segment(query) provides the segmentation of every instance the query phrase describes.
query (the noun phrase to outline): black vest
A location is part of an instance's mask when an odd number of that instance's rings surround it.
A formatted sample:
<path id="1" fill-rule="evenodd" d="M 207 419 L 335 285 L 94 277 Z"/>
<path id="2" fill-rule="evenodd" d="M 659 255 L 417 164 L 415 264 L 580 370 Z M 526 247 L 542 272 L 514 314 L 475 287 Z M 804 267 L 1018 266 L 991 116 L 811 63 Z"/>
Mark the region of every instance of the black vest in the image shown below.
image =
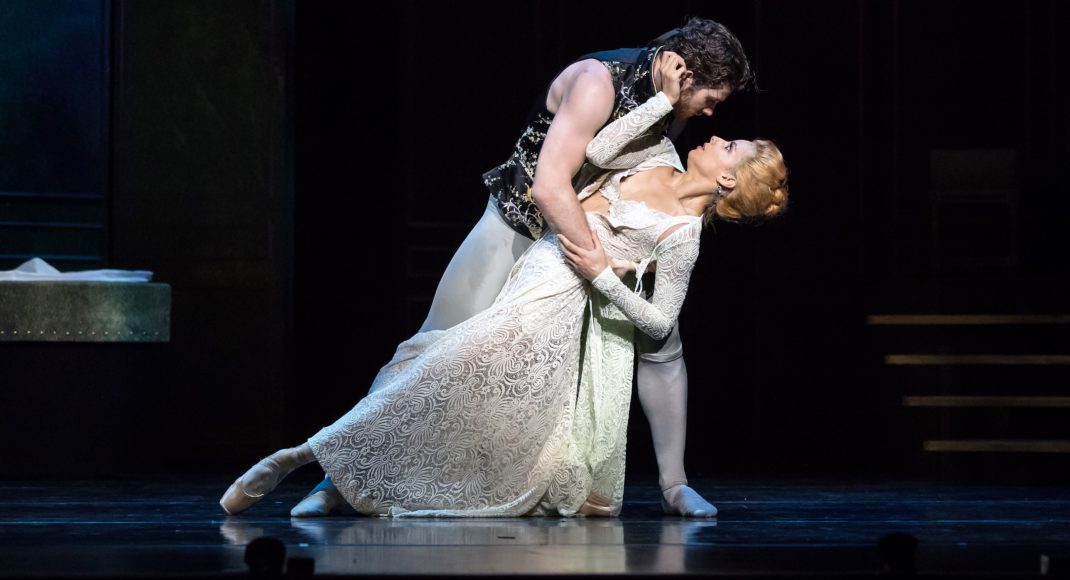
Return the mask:
<path id="1" fill-rule="evenodd" d="M 536 100 L 529 113 L 524 130 L 507 161 L 483 174 L 483 180 L 492 195 L 501 214 L 515 231 L 533 239 L 541 237 L 546 222 L 531 198 L 531 188 L 540 151 L 553 117 L 546 107 L 548 87 Z M 594 58 L 603 62 L 610 72 L 615 91 L 613 111 L 606 124 L 618 119 L 645 102 L 656 93 L 652 77 L 652 63 L 660 47 L 653 46 L 646 48 L 628 48 L 587 54 L 576 60 Z M 573 185 L 579 189 L 604 170 L 585 162 L 573 180 Z M 650 132 L 665 133 L 673 117 L 669 114 L 651 128 Z"/>

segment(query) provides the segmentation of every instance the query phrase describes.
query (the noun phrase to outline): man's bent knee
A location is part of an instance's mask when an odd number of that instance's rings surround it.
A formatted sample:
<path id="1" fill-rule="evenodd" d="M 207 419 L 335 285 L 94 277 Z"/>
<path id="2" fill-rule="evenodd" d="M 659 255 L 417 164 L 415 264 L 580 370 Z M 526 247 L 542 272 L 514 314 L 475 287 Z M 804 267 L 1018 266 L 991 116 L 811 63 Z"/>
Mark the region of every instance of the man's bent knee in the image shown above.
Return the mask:
<path id="1" fill-rule="evenodd" d="M 636 330 L 636 348 L 640 362 L 667 362 L 675 360 L 683 356 L 683 350 L 678 323 L 666 338 L 659 340 L 655 340 L 640 331 Z"/>

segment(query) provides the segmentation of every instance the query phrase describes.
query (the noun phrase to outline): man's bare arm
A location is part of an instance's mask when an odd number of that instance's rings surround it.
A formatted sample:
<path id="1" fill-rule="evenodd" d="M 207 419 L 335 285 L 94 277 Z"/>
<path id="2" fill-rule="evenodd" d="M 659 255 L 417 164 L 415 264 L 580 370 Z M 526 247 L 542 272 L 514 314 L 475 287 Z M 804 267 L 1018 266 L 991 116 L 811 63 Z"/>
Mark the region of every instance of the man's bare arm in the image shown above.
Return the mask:
<path id="1" fill-rule="evenodd" d="M 532 198 L 551 229 L 565 236 L 574 243 L 586 249 L 594 248 L 589 227 L 571 180 L 586 160 L 586 146 L 608 119 L 614 102 L 614 89 L 608 72 L 600 62 L 579 70 L 566 88 L 539 155 L 532 191 Z"/>

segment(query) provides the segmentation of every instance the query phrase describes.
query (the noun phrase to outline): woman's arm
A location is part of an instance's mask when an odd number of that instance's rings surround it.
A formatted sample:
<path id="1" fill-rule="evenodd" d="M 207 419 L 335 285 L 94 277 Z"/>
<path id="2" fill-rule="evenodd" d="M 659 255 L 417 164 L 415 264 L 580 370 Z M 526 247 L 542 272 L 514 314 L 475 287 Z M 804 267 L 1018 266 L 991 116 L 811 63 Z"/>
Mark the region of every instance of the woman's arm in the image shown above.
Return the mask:
<path id="1" fill-rule="evenodd" d="M 680 235 L 686 239 L 673 240 L 669 245 L 658 252 L 658 266 L 655 276 L 655 289 L 650 303 L 624 285 L 610 270 L 605 270 L 592 280 L 592 285 L 618 307 L 640 330 L 657 341 L 669 335 L 676 321 L 684 301 L 691 273 L 699 253 L 699 241 L 697 237 L 690 239 L 684 234 Z"/>
<path id="2" fill-rule="evenodd" d="M 672 111 L 672 102 L 664 92 L 659 92 L 644 103 L 620 118 L 603 127 L 588 144 L 586 150 L 586 156 L 593 165 L 609 169 L 621 169 L 633 167 L 663 149 L 668 138 L 660 135 L 643 136 L 647 130 Z M 628 145 L 632 146 L 625 151 Z"/>
<path id="3" fill-rule="evenodd" d="M 612 267 L 589 259 L 586 255 L 604 254 L 596 235 L 596 249 L 586 251 L 580 249 L 565 238 L 561 242 L 566 258 L 585 277 L 629 318 L 638 329 L 655 339 L 661 339 L 668 336 L 676 322 L 685 297 L 691 273 L 699 253 L 699 228 L 684 224 L 665 237 L 655 250 L 658 265 L 655 276 L 655 286 L 653 298 L 649 303 L 621 282 L 614 273 Z M 597 275 L 593 275 L 597 268 L 601 268 Z"/>
<path id="4" fill-rule="evenodd" d="M 634 167 L 662 149 L 666 142 L 671 149 L 671 141 L 659 134 L 646 134 L 654 124 L 666 117 L 679 99 L 684 83 L 684 77 L 691 77 L 683 58 L 674 52 L 666 51 L 659 58 L 656 74 L 661 80 L 661 90 L 627 114 L 604 127 L 587 146 L 587 157 L 593 165 L 608 169 L 625 169 Z"/>

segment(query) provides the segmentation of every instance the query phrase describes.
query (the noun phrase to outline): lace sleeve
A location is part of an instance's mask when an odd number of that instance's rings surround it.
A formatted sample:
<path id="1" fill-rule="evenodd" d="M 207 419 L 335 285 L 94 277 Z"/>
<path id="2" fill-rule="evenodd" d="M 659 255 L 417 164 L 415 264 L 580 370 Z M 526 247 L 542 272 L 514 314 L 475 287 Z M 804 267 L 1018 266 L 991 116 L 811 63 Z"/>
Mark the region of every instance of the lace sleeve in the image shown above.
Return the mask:
<path id="1" fill-rule="evenodd" d="M 633 167 L 656 151 L 661 150 L 668 139 L 661 135 L 644 135 L 647 130 L 671 111 L 673 107 L 663 92 L 659 92 L 644 103 L 620 118 L 605 126 L 589 143 L 586 150 L 587 157 L 592 164 L 606 169 L 619 169 Z"/>
<path id="2" fill-rule="evenodd" d="M 699 240 L 696 228 L 685 225 L 665 238 L 655 251 L 654 255 L 658 263 L 655 276 L 655 286 L 652 300 L 648 302 L 628 288 L 614 273 L 609 266 L 592 281 L 592 285 L 621 310 L 640 330 L 656 340 L 666 337 L 672 330 L 683 304 L 692 270 L 699 253 Z"/>

